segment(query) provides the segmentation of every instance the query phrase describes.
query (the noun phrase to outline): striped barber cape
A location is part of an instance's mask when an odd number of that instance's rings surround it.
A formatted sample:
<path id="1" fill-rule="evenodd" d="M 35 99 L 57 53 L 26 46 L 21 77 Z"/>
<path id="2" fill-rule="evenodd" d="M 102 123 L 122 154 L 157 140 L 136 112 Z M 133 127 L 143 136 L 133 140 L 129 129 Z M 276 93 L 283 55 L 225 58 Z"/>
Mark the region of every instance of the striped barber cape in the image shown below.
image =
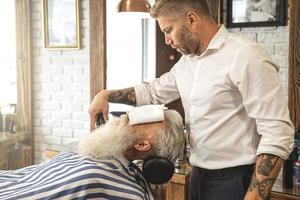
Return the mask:
<path id="1" fill-rule="evenodd" d="M 74 153 L 63 153 L 43 163 L 16 170 L 8 171 L 0 171 L 0 200 L 13 200 L 24 199 L 33 200 L 40 199 L 44 200 L 61 199 L 98 199 L 121 200 L 152 200 L 154 197 L 149 185 L 136 169 L 134 169 L 126 158 L 122 156 L 117 158 L 108 160 L 97 160 L 86 157 L 80 156 Z"/>

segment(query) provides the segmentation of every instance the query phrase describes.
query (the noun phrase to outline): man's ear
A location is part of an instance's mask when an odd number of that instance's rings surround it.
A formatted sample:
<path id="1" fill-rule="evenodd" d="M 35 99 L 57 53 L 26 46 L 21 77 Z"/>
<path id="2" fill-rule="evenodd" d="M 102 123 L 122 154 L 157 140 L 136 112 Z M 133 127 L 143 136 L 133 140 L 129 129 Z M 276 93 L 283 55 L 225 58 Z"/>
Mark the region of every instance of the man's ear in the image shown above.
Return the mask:
<path id="1" fill-rule="evenodd" d="M 150 142 L 147 140 L 146 140 L 139 142 L 140 143 L 134 145 L 134 148 L 139 151 L 144 152 L 149 150 L 151 146 Z"/>
<path id="2" fill-rule="evenodd" d="M 199 17 L 197 15 L 194 11 L 188 11 L 187 16 L 188 23 L 192 26 L 194 26 L 196 24 Z"/>

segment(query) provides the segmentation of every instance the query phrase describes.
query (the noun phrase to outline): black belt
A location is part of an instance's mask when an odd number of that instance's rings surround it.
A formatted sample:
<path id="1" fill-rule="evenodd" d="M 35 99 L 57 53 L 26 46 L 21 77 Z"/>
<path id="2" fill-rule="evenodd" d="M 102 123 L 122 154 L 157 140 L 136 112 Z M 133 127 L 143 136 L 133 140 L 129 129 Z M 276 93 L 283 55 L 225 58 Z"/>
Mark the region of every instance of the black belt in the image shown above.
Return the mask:
<path id="1" fill-rule="evenodd" d="M 243 172 L 251 170 L 255 170 L 254 169 L 255 164 L 250 164 L 252 165 L 244 165 L 232 167 L 219 169 L 215 169 L 209 170 L 211 169 L 206 169 L 194 166 L 193 169 L 198 173 L 203 176 L 219 176 L 230 175 L 235 174 L 239 172 Z"/>

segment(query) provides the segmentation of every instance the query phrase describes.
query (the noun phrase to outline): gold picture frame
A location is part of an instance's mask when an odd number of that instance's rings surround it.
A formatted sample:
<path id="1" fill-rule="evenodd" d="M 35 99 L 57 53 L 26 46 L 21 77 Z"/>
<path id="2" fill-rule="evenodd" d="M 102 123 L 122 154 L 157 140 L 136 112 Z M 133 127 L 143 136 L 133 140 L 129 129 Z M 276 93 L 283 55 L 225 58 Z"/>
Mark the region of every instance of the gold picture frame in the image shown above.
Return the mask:
<path id="1" fill-rule="evenodd" d="M 43 0 L 43 10 L 44 32 L 44 48 L 51 50 L 61 50 L 66 49 L 64 50 L 80 49 L 81 44 L 80 29 L 80 12 L 79 10 L 80 0 Z"/>

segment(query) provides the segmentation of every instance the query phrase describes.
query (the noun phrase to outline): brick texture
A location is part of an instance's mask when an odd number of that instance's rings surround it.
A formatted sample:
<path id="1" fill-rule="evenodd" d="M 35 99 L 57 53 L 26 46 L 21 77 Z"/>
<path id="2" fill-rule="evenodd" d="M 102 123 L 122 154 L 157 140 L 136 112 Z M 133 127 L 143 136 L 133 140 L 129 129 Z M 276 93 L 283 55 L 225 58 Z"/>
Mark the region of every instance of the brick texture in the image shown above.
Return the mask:
<path id="1" fill-rule="evenodd" d="M 233 28 L 229 30 L 235 33 L 242 34 L 260 44 L 269 54 L 272 58 L 275 63 L 280 67 L 279 73 L 279 77 L 282 82 L 284 88 L 287 88 L 288 80 L 288 48 L 289 44 L 288 26 L 282 27 L 275 27 L 269 28 L 271 27 L 251 28 Z M 287 100 L 287 90 L 285 89 L 285 95 Z"/>
<path id="2" fill-rule="evenodd" d="M 81 42 L 83 47 L 79 50 L 48 50 L 44 48 L 43 43 L 44 42 L 42 0 L 31 0 L 32 4 L 32 21 L 33 43 L 33 63 L 34 111 L 35 154 L 35 162 L 38 163 L 45 160 L 45 148 L 54 148 L 60 145 L 75 142 L 81 137 L 89 133 L 89 117 L 87 113 L 87 109 L 89 105 L 89 43 L 88 10 L 89 5 L 88 0 L 82 0 L 80 5 L 81 17 Z"/>

